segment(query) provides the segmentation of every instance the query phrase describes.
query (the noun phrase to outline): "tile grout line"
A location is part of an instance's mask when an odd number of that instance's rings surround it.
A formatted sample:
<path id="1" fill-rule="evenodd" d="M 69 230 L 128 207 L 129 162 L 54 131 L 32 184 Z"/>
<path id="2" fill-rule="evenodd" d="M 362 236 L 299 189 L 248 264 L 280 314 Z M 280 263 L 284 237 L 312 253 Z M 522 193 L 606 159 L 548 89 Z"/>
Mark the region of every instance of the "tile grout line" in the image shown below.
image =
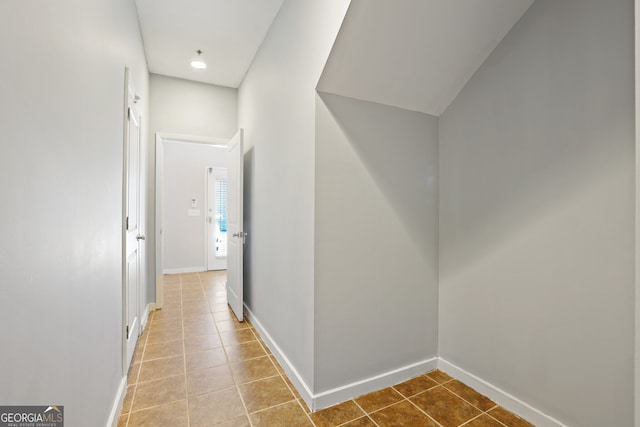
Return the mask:
<path id="1" fill-rule="evenodd" d="M 460 381 L 454 378 L 451 378 L 453 379 L 441 384 L 442 388 L 449 392 L 450 393 L 464 401 L 466 403 L 472 406 L 477 409 L 483 413 L 486 412 L 481 409 L 469 401 L 459 394 L 452 390 L 446 387 L 445 388 L 445 384 L 448 384 L 454 381 L 457 381 L 462 384 L 465 384 Z"/>
<path id="2" fill-rule="evenodd" d="M 495 421 L 502 426 L 506 427 L 510 427 L 509 426 L 496 418 L 495 418 L 488 412 L 499 406 L 500 405 L 496 405 L 488 411 L 484 412 L 483 414 L 488 416 L 491 419 Z"/>
<path id="3" fill-rule="evenodd" d="M 133 411 L 130 412 L 130 414 L 136 413 L 144 411 L 149 411 L 147 410 L 158 408 L 176 403 L 184 400 L 186 399 L 178 399 L 176 400 L 172 400 L 164 403 L 156 404 Z"/>
<path id="4" fill-rule="evenodd" d="M 277 359 L 274 363 L 275 356 L 271 354 L 259 333 L 255 329 L 251 332 L 255 335 L 258 342 L 262 349 L 265 353 L 276 370 L 278 374 L 277 376 L 282 380 L 289 391 L 292 395 L 292 400 L 267 408 L 265 410 L 293 402 L 296 402 L 302 410 L 306 417 L 313 427 L 317 427 L 310 414 L 302 403 L 300 401 L 303 399 L 296 397 L 296 390 L 292 389 L 292 386 L 285 376 L 284 371 L 276 366 Z M 269 378 L 276 377 L 274 376 Z"/>
<path id="5" fill-rule="evenodd" d="M 252 333 L 258 340 L 258 341 L 270 362 L 276 371 L 277 374 L 267 378 L 272 378 L 279 377 L 284 381 L 289 391 L 292 395 L 292 399 L 288 401 L 277 404 L 256 412 L 254 413 L 262 412 L 274 408 L 288 404 L 292 402 L 296 402 L 298 404 L 313 427 L 317 427 L 313 421 L 302 406 L 289 386 L 286 381 L 282 378 L 282 373 L 278 369 L 274 362 L 260 341 L 261 336 L 260 338 L 258 332 L 253 329 Z M 257 382 L 266 378 L 262 378 L 251 382 Z M 251 426 L 253 426 L 251 419 L 249 419 Z M 250 360 L 258 359 L 254 358 Z"/>
<path id="6" fill-rule="evenodd" d="M 459 427 L 461 427 L 482 416 L 486 414 L 491 418 L 497 421 L 504 426 L 505 424 L 491 416 L 488 412 L 493 410 L 500 405 L 492 401 L 491 402 L 495 404 L 489 409 L 485 411 L 468 401 L 463 397 L 451 390 L 444 386 L 444 384 L 451 382 L 455 380 L 463 384 L 465 384 L 455 378 L 442 384 L 441 383 L 442 388 L 446 390 L 466 403 L 470 405 L 474 408 L 480 411 L 481 413 L 460 425 Z M 481 394 L 474 390 L 476 393 Z"/>
<path id="7" fill-rule="evenodd" d="M 277 374 L 268 378 L 280 377 L 286 384 L 288 389 L 292 394 L 292 400 L 276 405 L 255 412 L 260 412 L 289 403 L 293 400 L 295 400 L 301 408 L 313 426 L 315 426 L 313 419 L 311 419 L 310 415 L 296 396 L 290 385 L 286 381 L 283 373 L 275 367 L 274 357 L 270 355 L 259 335 L 255 330 L 250 331 L 256 340 L 246 341 L 251 342 L 257 341 L 260 347 L 265 354 L 260 356 L 242 360 L 242 361 L 253 360 L 267 356 L 276 369 Z M 356 402 L 356 404 L 362 411 L 365 414 L 355 419 L 367 418 L 376 425 L 379 425 L 371 418 L 371 414 L 385 409 L 406 400 L 415 407 L 431 419 L 434 420 L 429 414 L 423 411 L 410 401 L 410 397 L 399 392 L 394 386 L 389 386 L 398 394 L 403 397 L 403 399 L 390 405 L 380 408 L 375 411 L 368 413 L 363 410 Z M 226 359 L 226 364 L 231 371 L 232 376 L 234 380 L 234 385 L 242 402 L 244 411 L 250 425 L 253 425 L 247 406 L 241 393 L 240 393 L 238 380 L 230 369 L 232 364 L 227 353 L 227 347 L 221 341 L 221 346 Z M 183 335 L 183 358 L 185 377 L 187 373 L 186 364 L 186 345 L 184 341 L 184 330 L 186 326 L 184 320 L 184 300 L 181 292 L 181 323 Z M 451 390 L 447 389 L 444 385 L 445 384 L 453 380 L 453 378 L 441 383 L 435 380 L 436 385 L 422 391 L 416 395 L 441 386 L 449 392 L 476 408 L 476 407 L 466 400 Z M 220 327 L 219 329 L 218 321 L 211 310 L 211 306 L 207 292 L 200 293 L 200 299 L 203 295 L 207 297 L 205 301 L 209 309 L 209 314 L 213 319 L 218 335 L 220 335 Z M 482 413 L 462 424 L 465 425 L 488 412 L 478 409 Z M 199 291 L 204 291 L 204 287 L 201 278 L 199 278 Z M 235 319 L 222 319 L 219 321 L 224 321 L 235 322 Z M 266 378 L 259 379 L 247 382 L 249 384 L 257 382 Z M 229 345 L 241 345 L 247 342 L 237 342 L 239 343 Z M 235 328 L 228 331 L 229 332 L 233 332 L 239 330 Z M 148 343 L 148 336 L 144 347 L 146 351 L 146 343 Z M 248 328 L 240 328 L 243 329 L 253 329 L 249 326 Z M 189 396 L 187 392 L 187 403 L 189 399 Z M 189 300 L 190 301 L 197 301 L 197 299 Z M 490 410 L 495 409 L 494 405 Z M 346 422 L 348 423 L 355 420 L 351 420 Z M 137 375 L 140 376 L 140 370 Z M 424 374 L 426 376 L 431 379 L 428 375 Z M 219 282 L 219 278 L 215 280 Z M 170 358 L 174 356 L 166 356 Z"/>
<path id="8" fill-rule="evenodd" d="M 433 370 L 423 374 L 423 375 L 430 379 L 438 385 L 427 389 L 410 397 L 414 397 L 418 395 L 437 388 L 440 387 L 447 389 L 442 385 L 453 380 L 448 380 L 442 383 L 434 379 L 427 375 L 428 373 L 433 372 Z M 408 397 L 405 399 L 413 406 L 428 417 L 431 420 L 437 424 L 438 426 L 443 427 L 441 423 L 440 423 L 432 416 L 426 411 L 421 408 L 416 404 Z"/>
<path id="9" fill-rule="evenodd" d="M 149 343 L 148 339 L 151 331 L 155 329 L 153 319 L 154 321 L 155 314 L 152 314 L 151 322 L 150 320 L 149 325 L 149 330 L 146 336 L 142 345 L 142 351 L 139 364 L 138 372 L 136 376 L 135 387 L 134 393 L 131 399 L 131 404 L 129 410 L 127 414 L 127 421 L 125 425 L 127 427 L 129 427 L 130 418 L 132 413 L 155 408 L 168 404 L 174 403 L 180 400 L 178 400 L 158 405 L 147 407 L 134 411 L 133 407 L 137 393 L 139 384 L 140 384 L 139 378 L 142 371 L 142 365 L 144 361 L 144 356 L 146 352 Z M 146 383 L 154 380 L 144 381 L 143 383 Z M 152 360 L 158 360 L 162 358 L 158 358 L 156 359 L 149 359 Z M 159 325 L 155 327 L 160 328 Z"/>
<path id="10" fill-rule="evenodd" d="M 128 427 L 129 422 L 131 413 L 133 409 L 133 406 L 135 399 L 138 387 L 138 382 L 141 370 L 142 370 L 142 364 L 144 357 L 144 352 L 145 352 L 148 339 L 148 333 L 145 337 L 144 343 L 142 345 L 140 359 L 140 363 L 139 361 L 140 366 L 136 375 L 134 384 L 135 384 L 133 393 L 126 417 L 125 427 Z M 127 393 L 129 388 L 128 379 L 127 381 Z M 149 324 L 150 331 L 153 325 Z M 131 369 L 132 364 L 128 369 Z M 125 396 L 126 399 L 126 393 Z"/>
<path id="11" fill-rule="evenodd" d="M 441 423 L 440 423 L 432 416 L 427 412 L 415 404 L 414 402 L 407 398 L 407 401 L 416 408 L 424 414 L 430 419 L 438 425 L 438 426 L 443 427 Z"/>
<path id="12" fill-rule="evenodd" d="M 370 412 L 364 410 L 361 405 L 357 403 L 355 399 L 350 400 L 363 412 L 365 413 L 365 417 L 372 421 L 375 426 L 379 427 L 379 424 L 370 416 Z M 359 419 L 363 417 L 358 418 Z"/>
<path id="13" fill-rule="evenodd" d="M 347 425 L 360 419 L 365 418 L 369 420 L 376 426 L 378 426 L 378 424 L 367 414 L 365 414 L 356 418 L 337 425 L 336 427 L 342 427 Z"/>
<path id="14" fill-rule="evenodd" d="M 495 421 L 502 426 L 508 427 L 510 427 L 505 424 L 491 416 L 488 412 L 483 412 L 480 414 L 466 421 L 462 424 L 461 424 L 457 427 L 461 427 L 466 426 L 475 420 L 483 416 L 483 415 L 487 415 L 490 419 Z M 496 408 L 494 406 L 492 409 Z"/>
<path id="15" fill-rule="evenodd" d="M 208 309 L 209 307 L 209 312 L 214 322 L 217 333 L 220 338 L 221 347 L 225 355 L 226 363 L 234 383 L 234 386 L 239 397 L 244 410 L 244 412 L 250 427 L 254 427 L 246 404 L 242 394 L 236 377 L 231 367 L 232 364 L 228 355 L 224 344 L 222 340 L 218 326 L 218 322 L 213 314 L 211 305 L 205 291 L 205 298 Z M 215 281 L 220 281 L 217 277 Z"/>
<path id="16" fill-rule="evenodd" d="M 443 385 L 430 377 L 426 373 L 415 377 L 416 379 L 420 376 L 425 376 L 430 379 L 438 385 L 426 389 L 418 393 L 416 393 L 411 396 L 407 396 L 395 388 L 395 385 L 390 387 L 404 398 L 404 399 L 400 401 L 381 409 L 374 411 L 376 412 L 394 405 L 403 401 L 406 401 L 425 415 L 439 426 L 441 427 L 443 426 L 428 413 L 421 408 L 416 405 L 411 399 L 411 398 L 428 391 L 442 386 Z"/>
<path id="17" fill-rule="evenodd" d="M 500 407 L 500 405 L 496 404 L 495 406 L 488 410 L 483 413 L 491 418 L 491 419 L 496 421 L 503 426 L 508 427 L 510 427 L 501 421 L 491 415 L 489 412 L 492 411 L 498 407 Z"/>
<path id="18" fill-rule="evenodd" d="M 294 402 L 301 408 L 307 419 L 311 424 L 311 426 L 316 427 L 315 423 L 300 401 L 296 396 L 296 394 L 284 377 L 283 374 L 274 361 L 274 357 L 269 353 L 268 349 L 262 339 L 262 338 L 254 328 L 249 328 L 256 339 L 247 342 L 257 341 L 262 350 L 265 354 L 258 357 L 242 360 L 255 360 L 266 356 L 269 360 L 276 371 L 277 375 L 275 375 L 268 377 L 258 379 L 242 384 L 251 384 L 265 379 L 279 377 L 285 384 L 285 385 L 291 394 L 292 399 L 254 412 L 258 413 L 265 411 Z M 254 426 L 250 416 L 242 395 L 239 390 L 238 390 L 247 414 L 247 418 L 249 419 L 250 426 Z M 216 328 L 217 326 L 217 320 L 216 322 Z"/>
<path id="19" fill-rule="evenodd" d="M 259 337 L 258 341 L 260 346 L 267 355 L 274 366 L 278 375 L 285 384 L 290 393 L 292 394 L 293 400 L 284 403 L 289 403 L 294 401 L 298 404 L 313 427 L 317 427 L 315 423 L 311 417 L 312 412 L 308 412 L 306 407 L 306 401 L 304 404 L 301 402 L 302 398 L 298 398 L 296 395 L 297 390 L 293 389 L 292 390 L 292 386 L 285 376 L 284 372 L 278 369 L 274 362 L 275 357 L 269 354 L 268 348 L 266 348 L 266 343 L 262 342 L 262 337 L 260 337 L 257 331 L 253 333 Z"/>
<path id="20" fill-rule="evenodd" d="M 350 399 L 365 415 L 341 424 L 340 426 L 344 425 L 361 418 L 366 417 L 372 421 L 377 427 L 378 425 L 371 416 L 373 414 L 383 410 L 387 409 L 404 401 L 408 401 L 413 406 L 425 415 L 439 426 L 442 427 L 442 425 L 436 421 L 433 417 L 413 403 L 410 398 L 430 390 L 440 387 L 449 382 L 453 381 L 453 378 L 441 383 L 433 379 L 427 375 L 430 371 L 424 374 L 421 374 L 415 377 L 425 376 L 432 380 L 436 385 L 421 391 L 411 396 L 406 396 L 394 387 L 399 384 L 387 387 L 395 392 L 402 397 L 402 399 L 385 406 L 380 407 L 373 411 L 367 412 L 356 401 L 356 399 Z"/>
<path id="21" fill-rule="evenodd" d="M 436 371 L 432 370 L 424 374 L 426 376 L 437 384 L 437 385 L 421 392 L 413 396 L 412 397 L 440 387 L 445 390 L 460 398 L 467 403 L 471 404 L 463 399 L 455 393 L 443 386 L 456 379 L 452 378 L 444 382 L 440 382 L 431 377 L 427 375 L 430 372 Z M 440 423 L 432 416 L 426 411 L 421 408 L 416 404 L 408 398 L 406 399 L 415 407 L 426 415 L 437 424 L 442 427 L 442 424 Z M 475 417 L 471 419 L 466 421 L 462 424 L 457 427 L 459 427 L 482 415 L 484 412 L 478 408 L 472 405 L 471 406 L 481 411 L 481 413 Z"/>
<path id="22" fill-rule="evenodd" d="M 289 404 L 295 401 L 296 400 L 294 397 L 294 399 L 284 402 L 279 403 L 275 405 L 265 408 L 252 412 L 252 414 L 256 414 L 265 412 L 272 409 L 284 406 L 285 405 Z"/>
<path id="23" fill-rule="evenodd" d="M 273 358 L 265 348 L 265 344 L 259 340 L 261 338 L 256 331 L 251 331 L 252 335 L 257 339 L 249 341 L 250 342 L 257 341 L 265 354 L 258 357 L 242 360 L 253 360 L 267 356 L 276 369 L 277 375 L 268 378 L 279 377 L 284 380 L 284 375 L 275 365 Z M 295 400 L 301 408 L 313 426 L 315 426 L 313 419 L 311 419 L 310 415 L 302 405 L 297 398 L 288 383 L 285 381 L 288 389 L 292 394 L 292 400 L 255 412 L 260 412 L 289 403 L 293 400 Z M 184 299 L 181 292 L 181 304 L 182 314 L 181 321 L 183 336 L 183 353 L 185 377 L 187 373 L 186 364 L 186 346 L 184 342 L 184 330 L 185 326 L 184 317 Z M 239 389 L 239 384 L 237 379 L 233 373 L 233 371 L 231 371 L 234 381 L 234 385 L 238 393 L 250 425 L 253 425 L 250 418 L 248 409 Z M 206 303 L 209 309 L 209 314 L 213 319 L 218 335 L 220 335 L 220 329 L 218 323 L 218 321 L 211 311 L 211 306 L 208 296 L 206 299 Z M 226 346 L 221 342 L 221 346 L 225 355 L 227 365 L 230 369 L 232 364 L 228 355 Z M 367 418 L 377 426 L 378 424 L 371 418 L 370 413 L 366 413 L 356 402 L 356 404 L 362 411 L 364 415 L 355 419 Z M 410 400 L 401 393 L 392 387 L 399 395 L 404 397 L 404 400 Z M 204 290 L 201 279 L 199 279 L 200 291 Z M 261 380 L 254 380 L 247 383 L 249 384 L 263 380 L 264 378 L 259 379 Z M 230 332 L 237 331 L 237 327 L 228 331 Z M 228 320 L 225 319 L 224 321 L 234 322 L 234 319 Z M 234 344 L 237 345 L 243 344 L 246 342 L 241 342 Z M 439 382 L 434 388 L 442 385 Z M 200 293 L 200 298 L 202 298 L 203 293 Z M 191 301 L 196 301 L 199 299 L 188 300 Z M 187 392 L 187 402 L 189 398 L 189 396 Z M 385 407 L 374 412 L 387 408 Z M 205 291 L 204 293 L 205 297 L 207 294 Z M 241 328 L 244 329 L 252 329 L 250 328 Z M 399 403 L 398 401 L 393 404 Z"/>
<path id="24" fill-rule="evenodd" d="M 182 332 L 183 367 L 184 371 L 185 390 L 186 412 L 187 422 L 187 426 L 190 427 L 191 426 L 190 413 L 190 406 L 188 382 L 186 360 L 186 352 L 184 318 L 184 308 L 183 306 L 184 300 L 183 296 L 182 275 L 180 275 L 180 321 Z"/>
<path id="25" fill-rule="evenodd" d="M 284 371 L 278 368 L 274 362 L 275 357 L 272 358 L 264 347 L 266 347 L 266 344 L 260 343 L 272 364 L 275 368 L 279 375 L 281 379 L 285 384 L 287 388 L 292 395 L 293 399 L 298 405 L 302 410 L 306 417 L 313 427 L 317 427 L 314 421 L 311 417 L 312 412 L 308 412 L 307 410 L 301 401 L 296 395 L 296 391 L 292 390 L 292 386 L 290 386 L 288 381 L 284 377 Z M 255 334 L 259 335 L 256 330 Z"/>
<path id="26" fill-rule="evenodd" d="M 428 417 L 430 419 L 436 423 L 440 427 L 444 427 L 440 423 L 435 420 L 432 416 L 412 402 L 409 397 L 405 397 L 402 393 L 398 392 L 403 398 L 403 399 L 388 405 L 375 410 L 376 411 L 367 412 L 367 414 L 373 421 L 373 419 L 370 415 L 381 411 L 389 408 L 402 402 L 406 401 Z M 425 391 L 416 394 L 412 396 L 412 397 L 422 393 Z M 393 386 L 388 387 L 396 390 Z"/>
<path id="27" fill-rule="evenodd" d="M 468 425 L 472 422 L 486 414 L 483 412 L 479 414 L 464 422 L 457 427 L 463 427 Z"/>
<path id="28" fill-rule="evenodd" d="M 440 383 L 436 381 L 437 386 L 432 387 L 423 391 L 419 393 L 414 394 L 412 397 L 430 390 L 440 387 L 457 397 L 474 408 L 480 411 L 480 413 L 459 425 L 458 427 L 462 427 L 485 415 L 489 416 L 493 420 L 497 421 L 501 425 L 507 427 L 506 425 L 493 417 L 488 412 L 493 410 L 497 407 L 499 407 L 499 405 L 492 401 L 495 404 L 491 408 L 485 411 L 475 405 L 467 400 L 463 397 L 456 393 L 452 390 L 448 389 L 445 385 L 455 380 L 460 381 L 453 378 L 444 382 Z M 419 407 L 407 397 L 406 399 L 414 406 L 433 420 L 439 425 L 440 425 L 433 417 Z M 404 395 L 394 388 L 396 386 L 390 386 L 399 393 L 404 396 Z M 429 378 L 433 380 L 430 376 Z M 424 374 L 425 376 L 429 375 Z"/>
<path id="29" fill-rule="evenodd" d="M 293 399 L 252 412 L 257 414 L 295 402 L 303 411 L 307 419 L 313 427 L 317 426 L 312 417 L 313 412 L 307 410 L 304 400 L 299 398 L 283 370 L 277 369 L 279 365 L 275 356 L 271 354 L 262 338 L 251 324 L 246 327 L 238 327 L 235 317 L 223 318 L 224 310 L 212 312 L 212 301 L 221 306 L 218 301 L 222 295 L 217 287 L 224 286 L 219 276 L 213 275 L 214 283 L 205 289 L 204 280 L 200 273 L 196 273 L 197 283 L 190 275 L 188 282 L 187 295 L 189 299 L 184 300 L 185 283 L 181 273 L 178 281 L 180 301 L 180 309 L 179 316 L 182 335 L 182 352 L 187 407 L 186 409 L 187 425 L 191 427 L 188 385 L 187 358 L 185 334 L 188 326 L 184 317 L 186 303 L 199 303 L 204 296 L 208 311 L 202 317 L 210 317 L 214 322 L 215 329 L 220 340 L 220 347 L 224 355 L 225 363 L 216 366 L 227 366 L 233 379 L 233 386 L 223 388 L 226 390 L 235 389 L 240 399 L 249 426 L 254 426 L 249 410 L 240 389 L 241 385 L 256 383 L 268 379 L 277 377 L 284 381 L 288 391 L 292 394 Z M 344 426 L 355 421 L 365 418 L 375 426 L 380 427 L 371 415 L 406 401 L 425 415 L 438 426 L 443 427 L 429 413 L 419 407 L 411 399 L 418 395 L 440 387 L 480 412 L 475 416 L 461 423 L 456 427 L 464 427 L 469 425 L 485 415 L 501 426 L 509 427 L 494 417 L 489 413 L 501 406 L 492 401 L 493 406 L 484 411 L 445 385 L 457 379 L 450 377 L 445 381 L 436 380 L 427 375 L 436 369 L 415 377 L 425 376 L 436 384 L 410 396 L 402 393 L 396 388 L 398 384 L 387 387 L 400 396 L 400 400 L 367 413 L 354 399 L 350 400 L 365 414 L 336 426 Z M 267 357 L 276 370 L 276 374 L 268 377 L 255 379 L 241 384 L 232 369 L 233 364 L 229 357 L 228 348 L 258 342 L 258 345 L 264 354 L 246 359 L 242 357 L 237 363 L 250 361 Z M 177 355 L 161 357 L 144 361 L 147 350 L 147 345 L 156 344 L 172 341 L 171 339 L 150 343 L 149 339 L 153 332 L 160 330 L 171 324 L 171 316 L 166 321 L 155 318 L 156 313 L 152 313 L 146 335 L 142 341 L 140 364 L 133 386 L 134 388 L 129 408 L 124 425 L 128 427 L 136 427 L 129 425 L 132 413 L 155 408 L 181 401 L 177 400 L 133 411 L 133 407 L 139 385 L 160 379 L 156 378 L 140 383 L 143 362 L 168 359 Z M 249 329 L 254 339 L 236 342 L 225 345 L 222 341 L 222 332 L 236 332 Z M 231 323 L 230 329 L 221 332 L 219 322 L 223 323 L 225 328 L 229 328 L 226 322 Z M 220 421 L 227 422 L 237 418 L 233 418 Z M 201 368 L 193 371 L 205 370 L 209 368 Z M 191 338 L 197 338 L 202 334 L 198 334 Z M 194 325 L 200 323 L 196 321 Z"/>
<path id="30" fill-rule="evenodd" d="M 301 402 L 294 396 L 294 400 L 303 412 L 305 415 L 307 419 L 311 424 L 311 426 L 316 427 L 317 427 L 315 423 L 311 417 L 309 412 L 308 414 L 306 410 L 304 407 L 303 407 Z"/>

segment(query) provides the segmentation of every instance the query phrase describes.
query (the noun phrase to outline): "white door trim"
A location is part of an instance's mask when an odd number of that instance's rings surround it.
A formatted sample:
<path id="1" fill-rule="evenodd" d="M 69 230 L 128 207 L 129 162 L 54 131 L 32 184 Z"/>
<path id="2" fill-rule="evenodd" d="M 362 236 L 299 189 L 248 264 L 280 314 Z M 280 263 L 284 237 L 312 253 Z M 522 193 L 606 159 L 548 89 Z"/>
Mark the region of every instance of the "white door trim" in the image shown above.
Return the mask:
<path id="1" fill-rule="evenodd" d="M 164 158 L 163 154 L 164 142 L 168 141 L 173 142 L 196 143 L 217 146 L 227 146 L 229 140 L 220 138 L 162 132 L 156 132 L 155 137 L 155 148 L 156 152 L 155 161 L 155 252 L 156 269 L 155 267 L 156 299 L 155 309 L 160 309 L 163 305 L 163 291 L 162 283 L 163 269 L 162 260 L 163 248 L 162 225 L 162 202 L 163 186 Z"/>

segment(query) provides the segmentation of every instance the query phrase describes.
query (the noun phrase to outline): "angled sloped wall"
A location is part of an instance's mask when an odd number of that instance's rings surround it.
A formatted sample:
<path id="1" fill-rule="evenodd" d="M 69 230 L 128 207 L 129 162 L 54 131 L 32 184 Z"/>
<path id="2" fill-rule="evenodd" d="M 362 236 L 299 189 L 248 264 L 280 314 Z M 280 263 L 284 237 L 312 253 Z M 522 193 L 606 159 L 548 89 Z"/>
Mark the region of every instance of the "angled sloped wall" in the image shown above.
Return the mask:
<path id="1" fill-rule="evenodd" d="M 609 2 L 594 0 L 538 0 L 495 50 L 440 119 L 440 356 L 571 426 L 633 426 L 634 234 L 634 151 L 633 0 Z"/>
<path id="2" fill-rule="evenodd" d="M 628 0 L 607 4 L 593 0 L 536 1 L 482 66 L 439 119 L 386 106 L 333 95 L 311 93 L 340 22 L 329 18 L 323 5 L 287 2 L 240 91 L 241 124 L 248 130 L 247 173 L 249 224 L 247 303 L 304 379 L 307 395 L 323 406 L 335 397 L 350 397 L 398 373 L 389 370 L 429 366 L 430 357 L 437 356 L 518 399 L 548 425 L 633 425 L 634 210 L 633 71 L 633 2 Z M 438 187 L 406 185 L 395 171 L 412 178 L 416 172 L 431 172 Z M 378 239 L 390 228 L 391 251 Z M 329 19 L 331 31 L 311 28 Z M 411 200 L 405 190 L 412 191 L 420 199 Z M 309 33 L 324 34 L 321 43 Z M 338 8 L 343 17 L 347 1 Z"/>

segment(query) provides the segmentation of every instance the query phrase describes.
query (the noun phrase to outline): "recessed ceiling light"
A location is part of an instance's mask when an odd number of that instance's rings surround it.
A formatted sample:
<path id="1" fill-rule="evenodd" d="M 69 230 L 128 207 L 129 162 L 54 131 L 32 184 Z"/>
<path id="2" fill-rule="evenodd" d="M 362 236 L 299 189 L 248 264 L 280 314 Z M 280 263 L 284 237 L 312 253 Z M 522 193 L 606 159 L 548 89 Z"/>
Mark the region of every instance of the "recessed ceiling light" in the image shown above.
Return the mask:
<path id="1" fill-rule="evenodd" d="M 207 65 L 202 56 L 202 51 L 197 49 L 196 54 L 191 59 L 190 65 L 194 68 L 199 70 L 206 69 Z"/>

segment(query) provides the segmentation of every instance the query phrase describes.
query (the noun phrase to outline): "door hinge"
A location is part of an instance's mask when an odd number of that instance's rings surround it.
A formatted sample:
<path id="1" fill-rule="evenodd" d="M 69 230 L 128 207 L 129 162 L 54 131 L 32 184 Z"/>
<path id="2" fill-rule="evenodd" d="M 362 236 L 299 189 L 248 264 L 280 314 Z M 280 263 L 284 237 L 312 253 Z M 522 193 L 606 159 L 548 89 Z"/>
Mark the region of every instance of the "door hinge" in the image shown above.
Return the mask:
<path id="1" fill-rule="evenodd" d="M 126 220 L 126 228 L 124 229 L 128 230 L 129 228 L 129 218 L 127 215 Z"/>
<path id="2" fill-rule="evenodd" d="M 127 119 L 130 120 L 131 118 L 131 109 L 129 106 L 127 109 Z"/>
<path id="3" fill-rule="evenodd" d="M 209 166 L 208 171 L 210 175 L 213 171 L 213 168 L 211 167 L 210 168 Z"/>
<path id="4" fill-rule="evenodd" d="M 126 336 L 128 340 L 129 337 L 129 325 L 127 325 L 126 328 Z"/>

